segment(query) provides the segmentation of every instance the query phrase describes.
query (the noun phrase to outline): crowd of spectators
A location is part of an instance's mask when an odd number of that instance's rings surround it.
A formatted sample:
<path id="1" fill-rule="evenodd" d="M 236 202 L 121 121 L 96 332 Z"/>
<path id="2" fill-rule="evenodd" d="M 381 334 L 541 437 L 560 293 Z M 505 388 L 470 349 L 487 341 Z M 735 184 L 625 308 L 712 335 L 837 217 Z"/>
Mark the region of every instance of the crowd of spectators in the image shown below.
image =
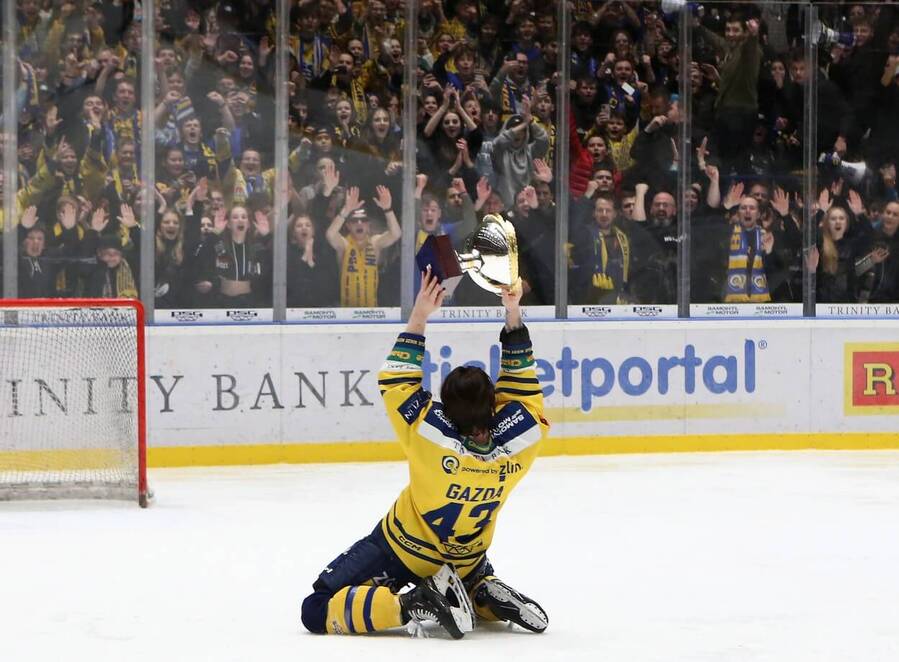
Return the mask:
<path id="1" fill-rule="evenodd" d="M 896 156 L 899 140 L 896 122 L 899 64 L 899 16 L 893 4 L 834 3 L 818 7 L 822 21 L 813 28 L 818 70 L 807 63 L 801 5 L 785 3 L 688 3 L 693 39 L 689 81 L 676 80 L 680 69 L 677 27 L 651 3 L 607 3 L 576 18 L 572 32 L 573 123 L 571 188 L 574 232 L 571 253 L 571 296 L 578 303 L 675 303 L 677 246 L 684 236 L 677 226 L 677 184 L 685 175 L 689 184 L 683 201 L 690 218 L 691 301 L 701 303 L 802 302 L 804 269 L 816 271 L 818 302 L 879 302 L 899 300 L 899 207 L 896 190 Z M 690 173 L 678 172 L 680 122 L 685 122 L 695 150 Z M 804 167 L 814 167 L 820 195 L 807 211 L 802 194 Z M 815 117 L 815 163 L 804 164 L 805 122 Z M 816 224 L 817 245 L 803 251 L 804 217 Z M 817 86 L 814 114 L 805 104 L 805 87 L 814 75 Z M 690 86 L 692 114 L 684 118 L 678 101 Z M 583 160 L 583 178 L 574 169 Z M 577 188 L 587 179 L 582 197 Z"/>
<path id="2" fill-rule="evenodd" d="M 899 146 L 899 17 L 893 4 L 822 6 L 817 71 L 806 62 L 802 13 L 790 3 L 688 3 L 693 37 L 689 80 L 679 80 L 682 53 L 676 15 L 664 15 L 659 2 L 574 0 L 571 5 L 569 89 L 559 84 L 560 37 L 555 5 L 526 0 L 420 0 L 415 53 L 406 53 L 404 0 L 293 0 L 290 4 L 288 49 L 287 306 L 399 306 L 404 169 L 415 168 L 416 251 L 430 234 L 448 234 L 458 251 L 484 213 L 501 213 L 517 227 L 526 304 L 554 304 L 556 255 L 564 255 L 569 273 L 569 302 L 580 304 L 674 304 L 678 296 L 678 244 L 689 239 L 693 302 L 801 302 L 803 269 L 817 270 L 818 301 L 896 301 L 899 297 L 899 196 L 896 189 L 896 150 Z M 268 308 L 272 301 L 275 172 L 276 4 L 266 0 L 156 0 L 154 17 L 142 15 L 131 0 L 17 0 L 17 59 L 19 296 L 139 296 L 141 218 L 154 214 L 155 294 L 157 308 Z M 817 173 L 821 193 L 809 211 L 803 198 L 805 87 L 813 77 L 817 84 Z M 468 283 L 454 293 L 450 304 L 494 304 L 495 298 Z M 404 86 L 415 88 L 416 136 L 403 136 Z M 569 235 L 563 251 L 556 247 L 557 199 L 569 202 Z M 142 21 L 154 20 L 156 47 L 153 61 L 141 59 Z M 681 125 L 686 122 L 694 150 L 691 172 L 680 173 Z M 686 177 L 690 232 L 679 227 L 678 183 Z M 141 157 L 152 149 L 155 156 L 155 191 L 141 182 Z M 559 141 L 568 141 L 567 190 L 560 190 Z M 817 224 L 817 246 L 803 251 L 804 217 Z M 153 67 L 154 90 L 141 90 L 142 67 Z M 153 94 L 153 117 L 142 115 L 142 93 Z M 415 165 L 402 161 L 407 140 L 415 142 Z M 153 123 L 154 145 L 143 145 L 143 122 Z M 560 95 L 568 95 L 568 117 L 557 118 Z M 681 112 L 688 85 L 692 101 L 690 117 Z M 413 81 L 404 78 L 410 56 L 418 73 Z"/>
<path id="3" fill-rule="evenodd" d="M 141 32 L 130 25 L 123 7 L 108 7 L 96 2 L 84 6 L 68 3 L 47 7 L 34 0 L 24 0 L 17 4 L 16 108 L 18 131 L 18 188 L 16 193 L 17 232 L 21 242 L 19 266 L 20 295 L 24 297 L 47 296 L 76 296 L 137 297 L 139 273 L 132 259 L 140 226 L 136 218 L 143 204 L 138 173 L 140 119 L 136 79 Z M 108 188 L 113 153 L 119 153 L 117 187 L 114 206 Z"/>
<path id="4" fill-rule="evenodd" d="M 818 126 L 819 163 L 824 181 L 816 208 L 815 221 L 818 225 L 818 241 L 806 260 L 809 268 L 817 271 L 817 300 L 821 302 L 896 303 L 899 299 L 899 197 L 896 180 L 896 166 L 899 155 L 899 51 L 899 8 L 892 4 L 862 5 L 847 3 L 842 7 L 821 9 L 825 20 L 842 38 L 826 46 L 819 73 Z M 796 76 L 802 82 L 802 72 Z"/>
<path id="5" fill-rule="evenodd" d="M 123 0 L 17 0 L 17 102 L 19 166 L 16 200 L 21 245 L 18 278 L 19 296 L 138 297 L 142 217 L 154 215 L 155 294 L 157 306 L 226 307 L 271 305 L 272 167 L 274 163 L 274 61 L 271 57 L 275 10 L 266 2 L 159 0 L 153 16 L 144 16 L 141 4 Z M 153 59 L 142 58 L 142 21 L 154 20 L 156 47 Z M 155 189 L 141 181 L 141 159 L 150 149 L 156 158 Z M 152 67 L 153 90 L 141 90 L 143 67 Z M 153 117 L 144 116 L 142 92 L 152 94 Z M 153 145 L 144 145 L 144 126 L 152 122 Z"/>

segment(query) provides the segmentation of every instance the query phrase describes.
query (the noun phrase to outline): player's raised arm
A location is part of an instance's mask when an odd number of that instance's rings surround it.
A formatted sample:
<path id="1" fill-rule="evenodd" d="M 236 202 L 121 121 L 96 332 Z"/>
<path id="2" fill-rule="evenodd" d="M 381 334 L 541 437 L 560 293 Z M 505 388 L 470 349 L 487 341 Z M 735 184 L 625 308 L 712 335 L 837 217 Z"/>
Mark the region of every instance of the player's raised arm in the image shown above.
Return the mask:
<path id="1" fill-rule="evenodd" d="M 502 346 L 501 367 L 495 390 L 497 407 L 512 401 L 519 401 L 539 420 L 543 420 L 544 407 L 542 390 L 536 376 L 531 342 L 528 330 L 522 320 L 520 305 L 522 293 L 520 283 L 516 287 L 502 291 L 502 301 L 506 311 L 505 325 L 499 337 Z"/>
<path id="2" fill-rule="evenodd" d="M 403 444 L 406 440 L 406 431 L 427 407 L 430 397 L 421 387 L 422 369 L 425 347 L 424 333 L 428 317 L 442 305 L 445 293 L 437 278 L 428 271 L 422 275 L 422 285 L 417 297 L 406 328 L 398 337 L 379 374 L 379 386 L 389 417 Z"/>
<path id="3" fill-rule="evenodd" d="M 507 288 L 502 290 L 501 295 L 502 302 L 506 312 L 504 331 L 510 332 L 523 327 L 520 303 L 523 293 L 521 282 L 520 281 L 512 288 Z"/>

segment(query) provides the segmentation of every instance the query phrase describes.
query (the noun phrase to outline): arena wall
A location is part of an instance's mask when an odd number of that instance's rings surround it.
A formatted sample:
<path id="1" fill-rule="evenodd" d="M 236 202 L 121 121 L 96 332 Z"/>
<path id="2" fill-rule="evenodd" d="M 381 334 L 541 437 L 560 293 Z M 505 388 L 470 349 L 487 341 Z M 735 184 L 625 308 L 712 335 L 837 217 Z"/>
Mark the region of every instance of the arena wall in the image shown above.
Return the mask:
<path id="1" fill-rule="evenodd" d="M 899 397 L 896 393 L 899 368 L 899 324 L 891 321 L 821 321 L 600 323 L 532 323 L 531 329 L 552 432 L 544 454 L 816 449 L 899 449 Z M 148 329 L 148 369 L 149 457 L 151 466 L 390 460 L 401 458 L 377 393 L 377 371 L 401 325 L 274 325 Z M 499 358 L 498 324 L 431 324 L 424 387 L 437 393 L 441 376 L 460 363 L 478 362 L 495 375 Z"/>

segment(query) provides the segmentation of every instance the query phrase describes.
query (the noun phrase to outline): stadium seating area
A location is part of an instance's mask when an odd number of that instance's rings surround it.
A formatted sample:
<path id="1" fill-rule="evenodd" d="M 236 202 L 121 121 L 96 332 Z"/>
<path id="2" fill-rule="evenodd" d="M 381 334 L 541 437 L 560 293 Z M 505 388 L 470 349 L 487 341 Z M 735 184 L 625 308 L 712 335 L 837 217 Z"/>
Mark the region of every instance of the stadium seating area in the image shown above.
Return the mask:
<path id="1" fill-rule="evenodd" d="M 744 303 L 802 303 L 804 271 L 815 272 L 817 302 L 899 302 L 899 201 L 896 171 L 899 128 L 899 14 L 894 3 L 815 3 L 814 26 L 809 3 L 569 2 L 564 36 L 556 4 L 525 0 L 421 0 L 411 13 L 403 0 L 291 0 L 285 17 L 267 0 L 155 0 L 149 17 L 131 0 L 16 0 L 15 82 L 4 87 L 16 97 L 17 186 L 2 186 L 3 195 L 14 195 L 19 249 L 17 293 L 21 297 L 137 297 L 152 288 L 157 309 L 272 307 L 274 283 L 285 283 L 287 308 L 399 306 L 403 269 L 414 273 L 413 255 L 403 255 L 401 236 L 413 228 L 416 248 L 431 234 L 448 234 L 458 249 L 484 213 L 503 213 L 517 228 L 526 304 L 555 305 L 557 276 L 567 269 L 567 303 L 583 304 Z M 487 292 L 460 286 L 451 305 L 495 304 Z M 276 150 L 280 105 L 287 108 L 287 149 Z M 278 43 L 287 43 L 287 80 L 278 80 Z M 152 242 L 153 266 L 141 265 L 141 242 Z M 145 19 L 156 23 L 152 46 L 142 40 Z M 154 89 L 142 88 L 143 67 L 153 67 Z M 678 260 L 682 241 L 689 247 L 689 274 Z M 414 139 L 416 162 L 407 164 L 402 156 Z M 279 240 L 287 243 L 285 260 L 274 260 Z M 564 247 L 556 244 L 560 222 L 568 235 Z M 153 144 L 145 144 L 145 123 L 152 123 Z M 277 184 L 286 168 L 286 191 Z"/>

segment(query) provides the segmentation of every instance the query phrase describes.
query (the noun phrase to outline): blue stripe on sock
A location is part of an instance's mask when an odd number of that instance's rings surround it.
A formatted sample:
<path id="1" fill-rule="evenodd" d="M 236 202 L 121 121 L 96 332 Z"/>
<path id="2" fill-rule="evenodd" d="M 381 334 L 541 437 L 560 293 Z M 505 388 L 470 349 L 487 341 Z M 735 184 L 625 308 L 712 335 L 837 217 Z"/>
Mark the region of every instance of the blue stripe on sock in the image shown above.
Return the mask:
<path id="1" fill-rule="evenodd" d="M 348 592 L 345 601 L 345 611 L 344 615 L 346 623 L 350 633 L 356 633 L 356 629 L 354 627 L 352 613 L 353 600 L 358 587 L 353 585 Z"/>
<path id="2" fill-rule="evenodd" d="M 374 632 L 374 627 L 371 618 L 371 614 L 373 597 L 377 588 L 375 587 L 370 587 L 366 596 L 363 606 L 363 616 L 365 628 L 369 632 Z"/>

